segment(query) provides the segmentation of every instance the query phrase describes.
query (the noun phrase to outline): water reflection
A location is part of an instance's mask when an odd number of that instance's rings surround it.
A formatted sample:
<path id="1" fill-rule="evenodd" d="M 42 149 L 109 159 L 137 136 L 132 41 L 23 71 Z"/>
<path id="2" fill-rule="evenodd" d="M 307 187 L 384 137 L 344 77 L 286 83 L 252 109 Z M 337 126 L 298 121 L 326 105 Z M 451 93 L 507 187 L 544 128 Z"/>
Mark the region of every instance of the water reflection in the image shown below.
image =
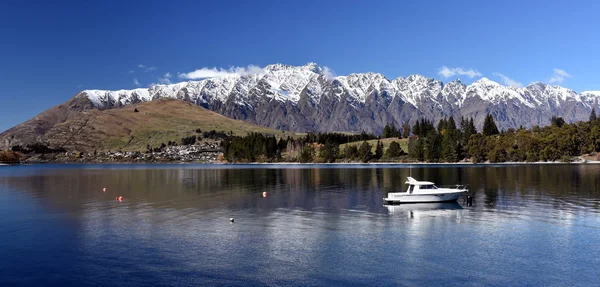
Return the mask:
<path id="1" fill-rule="evenodd" d="M 0 242 L 0 258 L 8 258 L 0 266 L 0 270 L 8 270 L 0 276 L 0 285 L 38 285 L 84 285 L 92 278 L 92 283 L 110 285 L 300 285 L 304 286 L 405 285 L 469 285 L 565 285 L 574 279 L 585 285 L 596 279 L 600 250 L 594 247 L 600 238 L 598 165 L 461 166 L 395 166 L 389 167 L 357 166 L 336 169 L 329 166 L 293 167 L 269 166 L 252 167 L 226 166 L 122 166 L 36 166 L 0 168 Z M 387 206 L 382 203 L 386 193 L 405 189 L 406 177 L 411 173 L 416 179 L 433 181 L 437 184 L 469 184 L 474 201 L 472 206 L 455 203 L 408 204 Z M 463 255 L 467 246 L 470 251 L 468 261 Z M 115 196 L 124 196 L 124 202 L 114 201 Z M 235 224 L 229 224 L 229 217 L 235 217 Z"/>
<path id="2" fill-rule="evenodd" d="M 63 205 L 62 208 L 78 209 L 87 200 L 94 200 L 105 196 L 109 198 L 122 194 L 128 201 L 142 201 L 152 205 L 162 206 L 166 204 L 177 208 L 194 207 L 213 208 L 222 204 L 257 206 L 260 203 L 264 208 L 272 205 L 288 207 L 299 206 L 307 209 L 329 207 L 347 210 L 361 206 L 368 209 L 382 202 L 382 199 L 388 193 L 406 189 L 405 182 L 410 171 L 406 165 L 391 168 L 330 168 L 330 167 L 303 168 L 180 168 L 90 169 L 62 168 L 60 169 L 42 167 L 11 167 L 11 173 L 0 169 L 0 184 L 9 188 L 29 191 L 31 196 L 48 198 L 54 204 Z M 518 165 L 518 166 L 458 166 L 442 167 L 413 166 L 411 172 L 416 179 L 434 181 L 437 185 L 456 184 L 469 184 L 470 192 L 475 198 L 475 207 L 495 209 L 498 205 L 508 204 L 500 198 L 508 196 L 512 198 L 526 198 L 525 202 L 540 201 L 552 204 L 556 208 L 568 208 L 573 204 L 596 209 L 600 208 L 600 171 L 599 165 Z M 278 197 L 269 197 L 267 206 L 254 195 L 266 191 Z M 96 192 L 106 187 L 108 191 L 106 194 Z M 22 176 L 28 180 L 19 180 Z"/>
<path id="3" fill-rule="evenodd" d="M 390 214 L 403 213 L 410 211 L 423 211 L 438 210 L 442 211 L 447 210 L 460 210 L 464 208 L 457 202 L 438 202 L 436 203 L 417 203 L 405 204 L 385 205 L 388 210 Z"/>

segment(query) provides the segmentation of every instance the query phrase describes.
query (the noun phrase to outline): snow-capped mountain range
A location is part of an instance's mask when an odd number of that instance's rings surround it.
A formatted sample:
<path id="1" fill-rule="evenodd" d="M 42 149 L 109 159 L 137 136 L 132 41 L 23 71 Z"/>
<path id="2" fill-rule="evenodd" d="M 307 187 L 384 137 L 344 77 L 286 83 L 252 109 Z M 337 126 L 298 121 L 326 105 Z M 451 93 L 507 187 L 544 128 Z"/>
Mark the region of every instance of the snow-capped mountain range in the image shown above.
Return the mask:
<path id="1" fill-rule="evenodd" d="M 484 77 L 467 86 L 459 80 L 446 83 L 419 75 L 412 75 L 391 80 L 379 73 L 368 72 L 333 77 L 317 64 L 309 63 L 303 66 L 276 64 L 266 66 L 260 73 L 240 75 L 234 74 L 227 76 L 131 90 L 107 91 L 103 90 L 84 90 L 76 96 L 88 98 L 98 110 L 114 108 L 165 97 L 185 100 L 235 119 L 240 119 L 277 129 L 299 131 L 355 131 L 380 132 L 387 123 L 395 123 L 397 127 L 406 122 L 412 123 L 422 117 L 437 121 L 444 117 L 454 116 L 457 121 L 462 116 L 474 118 L 480 126 L 486 113 L 492 113 L 501 128 L 515 128 L 521 126 L 548 125 L 552 115 L 564 117 L 569 122 L 587 119 L 592 108 L 599 108 L 600 91 L 577 93 L 563 87 L 536 82 L 524 87 L 504 86 Z"/>

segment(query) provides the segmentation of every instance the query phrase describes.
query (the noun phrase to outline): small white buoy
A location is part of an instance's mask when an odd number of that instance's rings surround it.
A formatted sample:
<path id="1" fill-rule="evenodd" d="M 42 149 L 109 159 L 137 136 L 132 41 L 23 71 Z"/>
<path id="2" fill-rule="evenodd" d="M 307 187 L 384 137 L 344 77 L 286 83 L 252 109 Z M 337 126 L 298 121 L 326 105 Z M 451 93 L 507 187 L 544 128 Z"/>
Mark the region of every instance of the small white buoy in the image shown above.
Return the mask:
<path id="1" fill-rule="evenodd" d="M 267 192 L 263 192 L 262 195 L 263 197 L 267 197 Z"/>
<path id="2" fill-rule="evenodd" d="M 234 218 L 230 218 L 230 223 L 233 223 L 234 222 Z"/>
<path id="3" fill-rule="evenodd" d="M 103 192 L 106 192 L 106 188 L 103 188 Z"/>

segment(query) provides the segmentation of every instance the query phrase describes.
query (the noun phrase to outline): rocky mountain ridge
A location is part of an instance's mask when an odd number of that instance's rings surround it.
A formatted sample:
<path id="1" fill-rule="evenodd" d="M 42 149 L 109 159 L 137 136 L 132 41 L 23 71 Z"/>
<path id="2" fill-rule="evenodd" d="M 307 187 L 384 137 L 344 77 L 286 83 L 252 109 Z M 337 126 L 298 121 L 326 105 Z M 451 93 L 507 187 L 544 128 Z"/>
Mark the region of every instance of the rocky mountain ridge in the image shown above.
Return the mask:
<path id="1" fill-rule="evenodd" d="M 146 89 L 122 90 L 116 91 L 84 90 L 76 96 L 89 99 L 97 109 L 106 109 L 124 106 L 160 98 L 174 98 L 188 101 L 232 118 L 239 119 L 280 130 L 326 132 L 331 131 L 380 132 L 387 123 L 393 122 L 398 126 L 406 122 L 412 123 L 419 118 L 428 118 L 436 121 L 444 117 L 474 117 L 477 125 L 481 125 L 486 114 L 491 112 L 500 128 L 530 127 L 536 125 L 548 125 L 552 115 L 562 116 L 568 123 L 586 119 L 592 109 L 600 105 L 600 94 L 592 92 L 578 93 L 556 85 L 548 85 L 538 82 L 522 87 L 504 86 L 487 78 L 482 78 L 468 85 L 457 80 L 446 83 L 419 75 L 412 75 L 389 80 L 383 74 L 370 72 L 331 77 L 325 69 L 314 63 L 302 66 L 277 64 L 266 66 L 261 73 L 228 76 L 164 85 L 156 85 Z"/>

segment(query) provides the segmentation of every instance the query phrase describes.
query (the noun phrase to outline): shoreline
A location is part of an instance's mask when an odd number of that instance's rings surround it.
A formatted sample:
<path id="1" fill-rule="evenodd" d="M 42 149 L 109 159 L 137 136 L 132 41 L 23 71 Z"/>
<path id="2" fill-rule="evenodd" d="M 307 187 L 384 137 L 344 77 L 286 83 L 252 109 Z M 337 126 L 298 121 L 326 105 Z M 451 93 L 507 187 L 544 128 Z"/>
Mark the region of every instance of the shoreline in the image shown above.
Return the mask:
<path id="1" fill-rule="evenodd" d="M 233 163 L 199 162 L 178 162 L 176 161 L 166 162 L 82 162 L 29 162 L 10 164 L 0 163 L 0 166 L 44 165 L 52 164 L 55 165 L 199 165 L 222 166 L 242 166 L 246 165 L 265 166 L 271 166 L 275 165 L 284 166 L 413 166 L 446 166 L 450 165 L 457 166 L 486 166 L 509 165 L 547 165 L 558 164 L 581 165 L 587 164 L 592 165 L 600 164 L 600 161 L 580 160 L 581 161 L 567 162 L 500 162 L 496 163 L 486 162 L 481 163 L 463 162 L 440 162 L 436 163 L 424 162 L 380 162 L 364 163 L 360 162 L 318 163 L 279 162 L 270 163 L 266 162 Z"/>

